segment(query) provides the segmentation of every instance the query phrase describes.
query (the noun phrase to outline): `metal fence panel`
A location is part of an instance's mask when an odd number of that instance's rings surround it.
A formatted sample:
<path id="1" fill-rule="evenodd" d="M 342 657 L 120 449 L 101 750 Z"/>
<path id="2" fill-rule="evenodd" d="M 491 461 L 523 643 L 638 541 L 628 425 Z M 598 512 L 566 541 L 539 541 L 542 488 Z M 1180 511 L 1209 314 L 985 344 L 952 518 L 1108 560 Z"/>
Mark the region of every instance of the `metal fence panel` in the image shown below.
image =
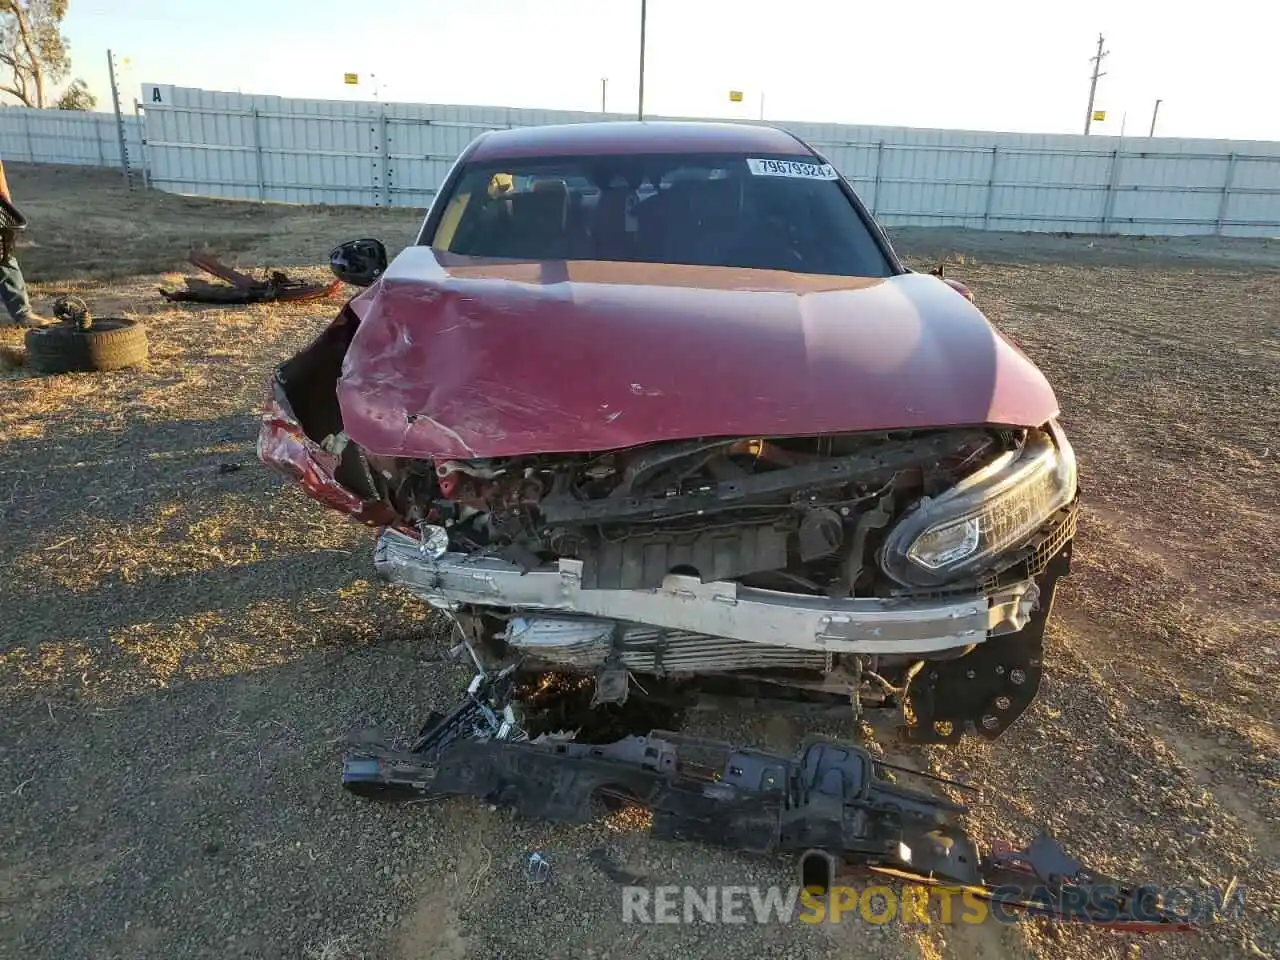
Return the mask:
<path id="1" fill-rule="evenodd" d="M 19 107 L 0 107 L 0 159 L 18 162 L 54 163 L 113 167 L 120 167 L 119 138 L 114 114 Z M 125 117 L 126 135 L 131 169 L 141 170 L 144 164 L 142 145 L 141 123 L 136 116 Z"/>
<path id="2" fill-rule="evenodd" d="M 811 143 L 839 168 L 876 216 L 887 226 L 956 226 L 979 229 L 1158 235 L 1280 236 L 1280 143 L 1190 139 L 999 133 L 786 122 L 776 124 Z M 462 148 L 484 131 L 518 126 L 630 118 L 619 114 L 452 105 L 305 100 L 148 84 L 143 86 L 147 159 L 152 184 L 173 192 L 262 201 L 427 207 Z M 10 109 L 0 110 L 0 157 L 41 161 L 119 165 L 113 116 Z M 140 127 L 129 117 L 131 161 L 142 156 Z"/>

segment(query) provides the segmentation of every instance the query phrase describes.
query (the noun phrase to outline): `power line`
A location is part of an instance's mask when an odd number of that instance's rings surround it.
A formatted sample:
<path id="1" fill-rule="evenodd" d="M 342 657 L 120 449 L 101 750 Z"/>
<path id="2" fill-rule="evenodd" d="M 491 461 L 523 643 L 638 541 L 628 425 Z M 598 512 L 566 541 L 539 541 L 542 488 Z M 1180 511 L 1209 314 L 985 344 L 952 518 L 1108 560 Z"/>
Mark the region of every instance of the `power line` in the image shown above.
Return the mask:
<path id="1" fill-rule="evenodd" d="M 637 112 L 637 120 L 644 120 L 644 83 L 645 61 L 645 50 L 647 11 L 647 0 L 641 0 L 640 45 L 639 84 L 639 90 Z"/>
<path id="2" fill-rule="evenodd" d="M 1095 96 L 1098 79 L 1107 74 L 1100 71 L 1102 61 L 1110 52 L 1103 50 L 1104 42 L 1103 34 L 1099 33 L 1096 55 L 1090 59 L 1093 65 L 1084 132 L 1085 136 L 1089 134 L 1094 111 Z"/>

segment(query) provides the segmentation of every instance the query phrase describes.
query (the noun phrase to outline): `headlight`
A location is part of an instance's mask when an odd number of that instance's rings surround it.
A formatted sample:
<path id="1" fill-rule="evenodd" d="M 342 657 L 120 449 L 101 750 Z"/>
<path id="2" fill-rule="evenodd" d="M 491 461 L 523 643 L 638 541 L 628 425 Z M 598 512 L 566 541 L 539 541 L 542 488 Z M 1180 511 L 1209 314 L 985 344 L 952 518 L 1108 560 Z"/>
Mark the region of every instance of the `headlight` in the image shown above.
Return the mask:
<path id="1" fill-rule="evenodd" d="M 1073 449 L 1056 423 L 1049 424 L 1050 432 L 1031 430 L 1021 451 L 1003 455 L 936 498 L 925 498 L 889 532 L 881 552 L 881 567 L 894 579 L 909 586 L 937 586 L 956 580 L 987 566 L 994 557 L 1027 541 L 1048 518 L 1075 498 L 1077 486 L 1076 465 Z"/>

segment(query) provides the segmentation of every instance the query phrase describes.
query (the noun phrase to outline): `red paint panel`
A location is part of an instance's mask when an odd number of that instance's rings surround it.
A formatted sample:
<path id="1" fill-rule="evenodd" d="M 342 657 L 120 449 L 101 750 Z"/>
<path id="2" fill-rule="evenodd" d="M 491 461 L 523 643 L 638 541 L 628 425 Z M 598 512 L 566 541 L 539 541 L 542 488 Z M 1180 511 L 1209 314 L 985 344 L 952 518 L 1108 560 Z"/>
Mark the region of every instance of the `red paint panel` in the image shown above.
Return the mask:
<path id="1" fill-rule="evenodd" d="M 374 526 L 384 526 L 396 521 L 396 515 L 389 505 L 381 501 L 365 501 L 339 483 L 334 475 L 340 460 L 307 437 L 278 386 L 273 383 L 273 388 L 264 405 L 257 448 L 260 460 L 299 484 L 310 497 L 327 506 L 349 514 L 355 519 Z"/>
<path id="2" fill-rule="evenodd" d="M 914 274 L 878 279 L 803 276 L 774 271 L 602 262 L 486 263 L 451 257 L 446 267 L 427 246 L 402 252 L 382 279 L 351 304 L 363 320 L 347 353 L 338 390 L 346 433 L 369 452 L 410 457 L 484 458 L 543 452 L 593 451 L 692 437 L 798 435 L 992 424 L 1037 427 L 1058 414 L 1058 404 L 1041 371 L 988 323 L 979 310 L 936 277 Z"/>

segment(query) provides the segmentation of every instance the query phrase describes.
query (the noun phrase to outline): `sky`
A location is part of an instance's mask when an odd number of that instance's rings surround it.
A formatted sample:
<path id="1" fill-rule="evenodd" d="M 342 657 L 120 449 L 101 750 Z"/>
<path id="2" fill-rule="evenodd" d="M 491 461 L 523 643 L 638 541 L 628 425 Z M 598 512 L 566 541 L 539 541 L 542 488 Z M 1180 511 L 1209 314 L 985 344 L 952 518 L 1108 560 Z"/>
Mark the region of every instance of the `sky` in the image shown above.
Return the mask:
<path id="1" fill-rule="evenodd" d="M 1280 140 L 1275 38 L 1280 34 L 1280 4 L 1254 0 L 1220 0 L 1206 7 L 1137 0 L 992 0 L 856 3 L 851 0 L 648 0 L 644 111 L 651 115 L 757 118 L 780 120 L 1056 133 L 1082 132 L 1097 36 L 1104 33 L 1107 51 L 1094 108 L 1107 111 L 1094 133 L 1146 135 L 1159 97 L 1158 135 Z M 299 97 L 599 110 L 604 77 L 609 111 L 636 110 L 641 0 L 381 0 L 370 4 L 333 0 L 72 0 L 63 28 L 71 46 L 74 76 L 84 76 L 103 109 L 111 109 L 105 51 L 116 52 L 123 103 L 130 110 L 143 82 Z M 358 73 L 359 86 L 344 85 L 345 72 Z M 743 103 L 729 102 L 731 89 L 743 92 Z"/>

